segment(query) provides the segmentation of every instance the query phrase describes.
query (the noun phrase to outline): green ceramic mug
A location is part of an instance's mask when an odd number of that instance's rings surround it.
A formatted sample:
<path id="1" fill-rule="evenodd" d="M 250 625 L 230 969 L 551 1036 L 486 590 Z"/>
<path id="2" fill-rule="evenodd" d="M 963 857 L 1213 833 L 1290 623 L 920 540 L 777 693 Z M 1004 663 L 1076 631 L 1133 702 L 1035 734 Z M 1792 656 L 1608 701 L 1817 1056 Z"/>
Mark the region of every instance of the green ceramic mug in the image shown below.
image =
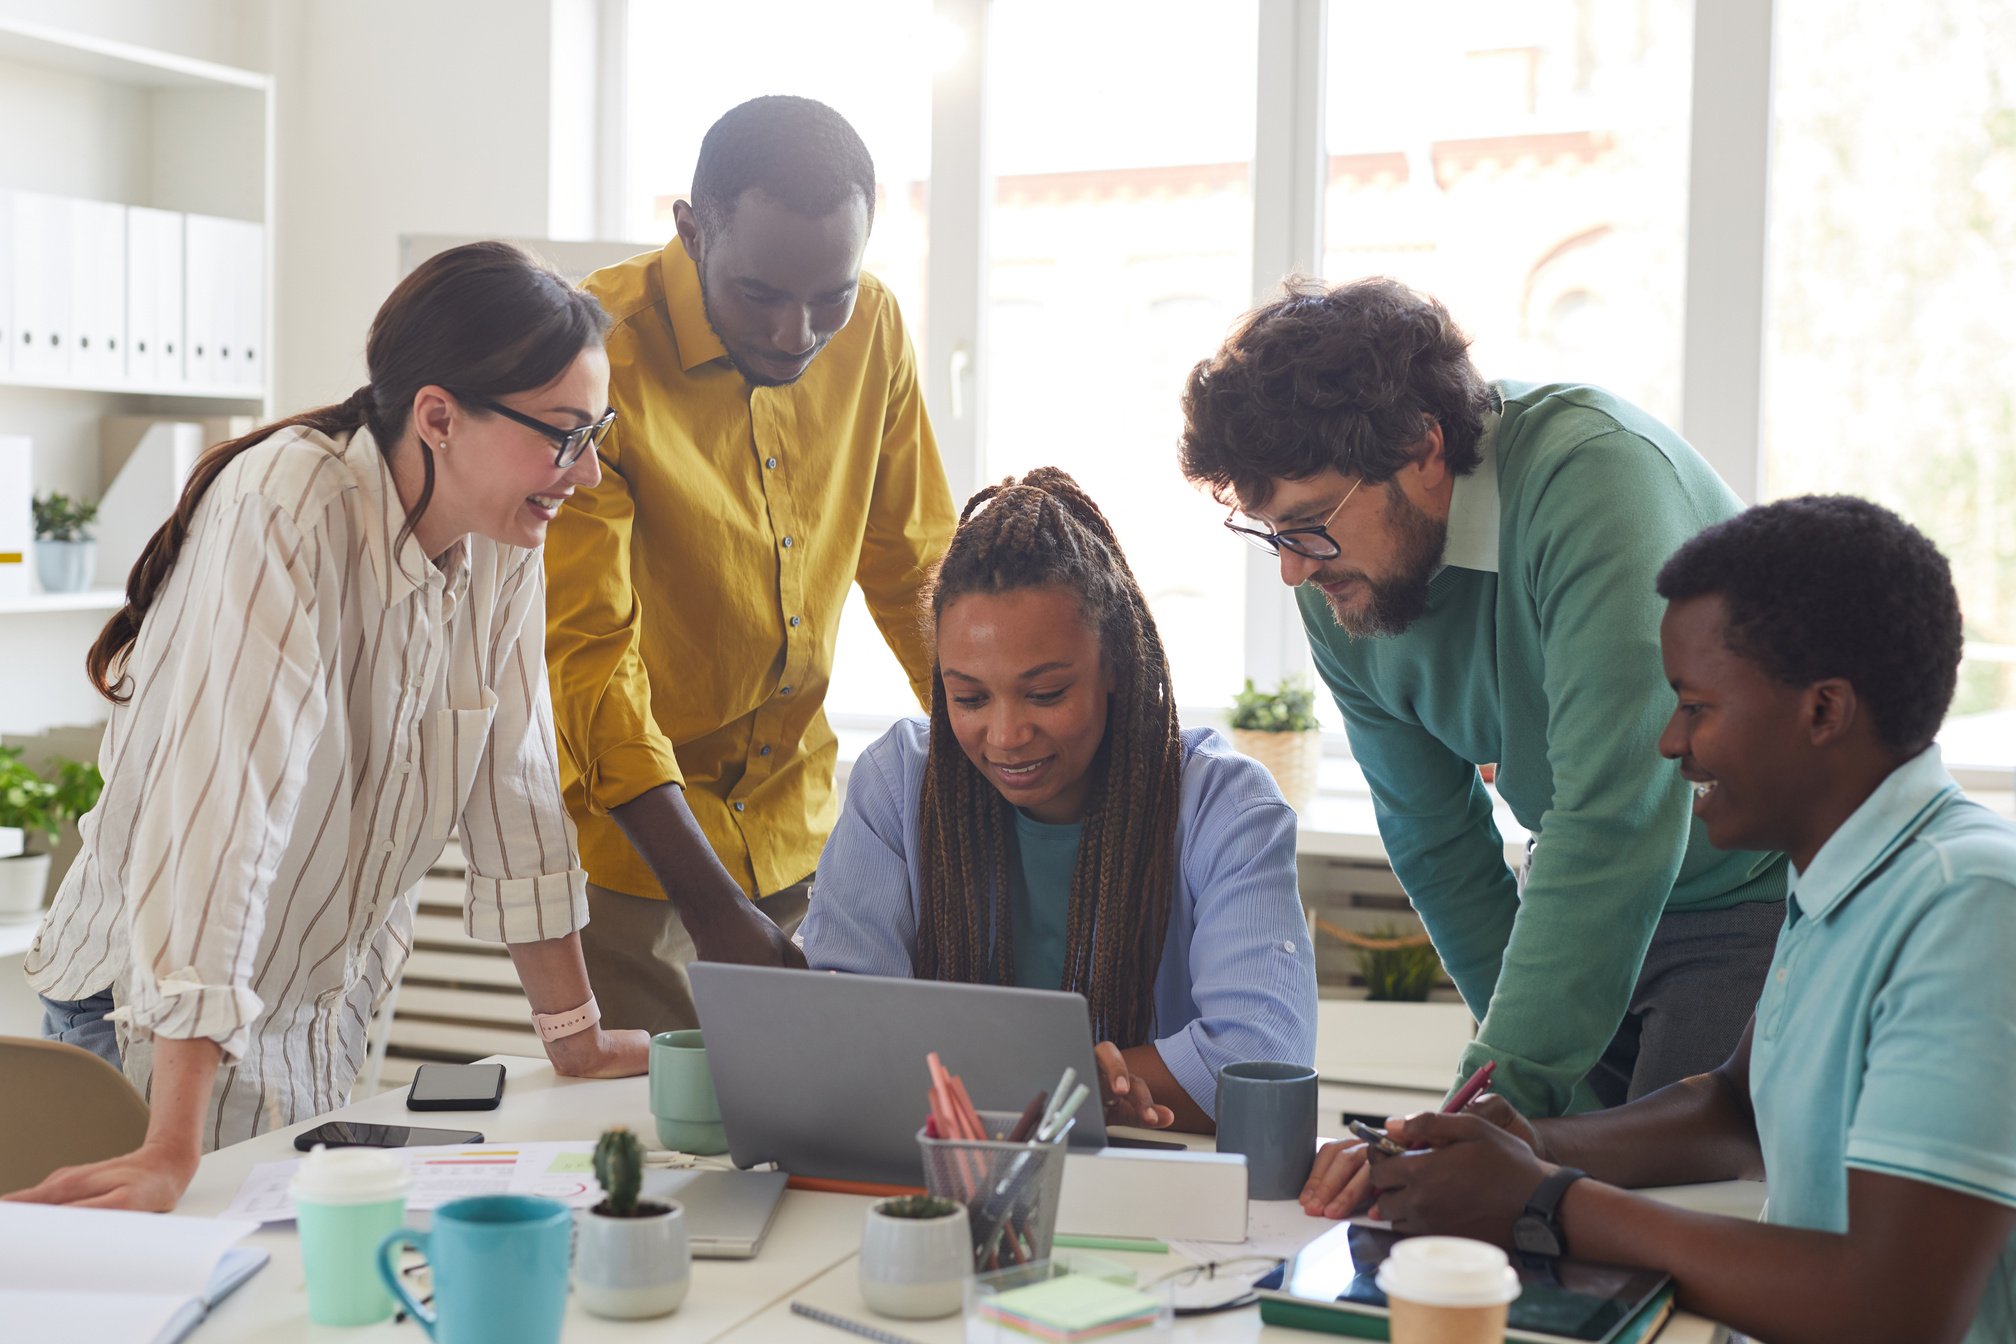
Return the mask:
<path id="1" fill-rule="evenodd" d="M 700 1030 L 683 1030 L 656 1034 L 650 1042 L 649 1067 L 650 1105 L 656 1121 L 658 1141 L 666 1148 L 697 1155 L 721 1154 L 729 1148 Z"/>

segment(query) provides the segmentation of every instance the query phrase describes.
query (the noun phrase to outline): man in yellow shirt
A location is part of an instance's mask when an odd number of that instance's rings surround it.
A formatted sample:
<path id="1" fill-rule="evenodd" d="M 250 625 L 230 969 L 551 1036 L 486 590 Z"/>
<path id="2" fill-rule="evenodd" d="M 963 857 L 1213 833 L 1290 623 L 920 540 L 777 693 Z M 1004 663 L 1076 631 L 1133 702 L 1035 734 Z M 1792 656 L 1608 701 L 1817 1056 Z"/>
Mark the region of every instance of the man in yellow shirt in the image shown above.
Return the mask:
<path id="1" fill-rule="evenodd" d="M 853 128 L 831 108 L 805 98 L 763 97 L 729 110 L 704 137 L 689 200 L 675 205 L 677 236 L 663 249 L 596 272 L 584 282 L 614 319 L 607 343 L 617 424 L 603 446 L 604 477 L 560 510 L 547 538 L 548 652 L 563 785 L 591 883 L 583 949 L 607 1024 L 660 1031 L 696 1025 L 684 967 L 693 958 L 802 965 L 788 937 L 805 911 L 810 878 L 834 817 L 835 737 L 822 712 L 843 603 L 854 582 L 922 701 L 931 683 L 931 657 L 917 617 L 918 592 L 953 531 L 952 503 L 919 388 L 914 356 L 893 296 L 861 267 L 875 200 L 873 161 Z"/>

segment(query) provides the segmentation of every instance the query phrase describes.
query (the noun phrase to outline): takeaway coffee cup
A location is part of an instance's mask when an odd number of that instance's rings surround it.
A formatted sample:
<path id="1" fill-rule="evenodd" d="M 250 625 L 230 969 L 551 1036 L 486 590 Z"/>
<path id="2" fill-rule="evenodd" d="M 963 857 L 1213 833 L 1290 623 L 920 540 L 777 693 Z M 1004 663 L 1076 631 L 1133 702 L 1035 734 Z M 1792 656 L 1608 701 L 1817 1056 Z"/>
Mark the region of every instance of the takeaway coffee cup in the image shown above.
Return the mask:
<path id="1" fill-rule="evenodd" d="M 1392 1344 L 1499 1344 L 1505 1337 L 1510 1303 L 1520 1295 L 1520 1284 L 1503 1249 L 1480 1241 L 1453 1237 L 1419 1237 L 1399 1241 L 1378 1269 L 1375 1281 L 1390 1303 Z"/>
<path id="2" fill-rule="evenodd" d="M 1309 1177 L 1316 1149 L 1317 1073 L 1307 1065 L 1279 1062 L 1248 1062 L 1225 1065 L 1219 1072 L 1217 1096 L 1217 1152 L 1245 1154 L 1247 1161 L 1249 1199 L 1282 1200 L 1298 1198 Z"/>
<path id="3" fill-rule="evenodd" d="M 290 1186 L 301 1244 L 311 1322 L 327 1326 L 358 1326 L 382 1321 L 393 1313 L 393 1303 L 376 1270 L 378 1243 L 403 1224 L 409 1178 L 405 1164 L 397 1154 L 378 1149 L 317 1147 L 304 1158 Z"/>
<path id="4" fill-rule="evenodd" d="M 651 1038 L 649 1057 L 649 1098 L 660 1144 L 669 1149 L 699 1155 L 726 1153 L 728 1146 L 701 1032 L 695 1029 L 659 1033 Z"/>

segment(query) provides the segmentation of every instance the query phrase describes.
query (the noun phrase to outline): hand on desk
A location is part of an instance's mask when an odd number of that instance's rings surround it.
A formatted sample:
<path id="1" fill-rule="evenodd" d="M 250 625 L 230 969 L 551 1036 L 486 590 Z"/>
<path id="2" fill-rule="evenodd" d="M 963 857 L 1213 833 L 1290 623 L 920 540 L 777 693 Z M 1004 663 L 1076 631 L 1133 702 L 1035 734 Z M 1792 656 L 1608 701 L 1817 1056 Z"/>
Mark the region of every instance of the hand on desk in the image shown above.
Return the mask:
<path id="1" fill-rule="evenodd" d="M 1306 1213 L 1342 1219 L 1358 1212 L 1376 1195 L 1376 1181 L 1366 1162 L 1368 1145 L 1354 1139 L 1327 1143 L 1319 1152 L 1300 1200 Z M 1506 1133 L 1533 1152 L 1545 1157 L 1532 1124 L 1503 1098 L 1489 1092 L 1478 1096 L 1466 1109 L 1466 1115 L 1479 1117 Z M 1388 1133 L 1395 1141 L 1410 1147 L 1429 1146 L 1420 1130 L 1409 1130 L 1416 1121 L 1438 1118 L 1431 1112 L 1389 1122 Z M 1366 1210 L 1374 1219 L 1392 1216 L 1382 1205 Z"/>
<path id="2" fill-rule="evenodd" d="M 597 1027 L 546 1043 L 546 1053 L 556 1072 L 564 1076 L 588 1078 L 615 1078 L 639 1075 L 648 1072 L 650 1034 L 642 1030 L 604 1030 Z"/>
<path id="3" fill-rule="evenodd" d="M 1118 1046 L 1108 1040 L 1095 1046 L 1095 1060 L 1099 1069 L 1101 1091 L 1106 1123 L 1153 1128 L 1166 1128 L 1173 1124 L 1176 1115 L 1170 1107 L 1156 1104 L 1148 1081 L 1133 1072 Z"/>
<path id="4" fill-rule="evenodd" d="M 163 1145 L 145 1143 L 133 1152 L 93 1164 L 58 1169 L 38 1185 L 0 1197 L 12 1201 L 156 1212 L 173 1211 L 197 1169 L 198 1154 L 193 1150 L 176 1152 Z"/>

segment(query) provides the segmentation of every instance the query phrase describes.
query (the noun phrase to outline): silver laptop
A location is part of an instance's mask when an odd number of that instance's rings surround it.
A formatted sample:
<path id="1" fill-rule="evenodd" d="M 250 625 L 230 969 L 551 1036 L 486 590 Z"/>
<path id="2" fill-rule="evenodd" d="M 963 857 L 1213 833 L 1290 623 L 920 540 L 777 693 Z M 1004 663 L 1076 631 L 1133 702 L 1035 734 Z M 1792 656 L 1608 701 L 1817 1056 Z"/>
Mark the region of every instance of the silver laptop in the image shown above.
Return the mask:
<path id="1" fill-rule="evenodd" d="M 713 1170 L 646 1171 L 641 1188 L 644 1199 L 678 1200 L 683 1206 L 692 1256 L 702 1258 L 747 1259 L 756 1255 L 770 1228 L 788 1178 L 784 1172 L 733 1172 Z"/>
<path id="2" fill-rule="evenodd" d="M 1075 1114 L 1072 1146 L 1098 1148 L 1106 1145 L 1086 1000 L 1076 993 L 694 962 L 691 983 L 733 1162 L 741 1168 L 772 1162 L 793 1175 L 922 1186 L 924 1173 L 915 1137 L 928 1112 L 926 1054 L 935 1050 L 949 1070 L 961 1076 L 977 1109 L 1019 1114 L 1038 1092 L 1053 1088 L 1067 1065 L 1095 1090 Z"/>

